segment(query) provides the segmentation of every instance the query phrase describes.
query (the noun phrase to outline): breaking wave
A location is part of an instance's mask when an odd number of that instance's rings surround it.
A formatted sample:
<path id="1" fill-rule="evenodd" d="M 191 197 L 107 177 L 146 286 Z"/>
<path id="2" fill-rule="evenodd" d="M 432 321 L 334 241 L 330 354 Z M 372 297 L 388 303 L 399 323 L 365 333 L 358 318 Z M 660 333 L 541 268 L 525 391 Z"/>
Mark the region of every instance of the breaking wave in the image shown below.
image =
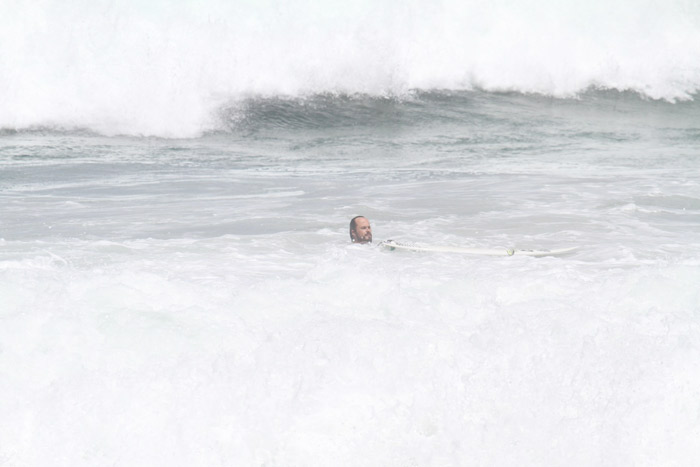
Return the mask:
<path id="1" fill-rule="evenodd" d="M 274 0 L 257 4 L 216 0 L 197 2 L 115 2 L 78 0 L 70 3 L 48 0 L 11 2 L 0 5 L 0 128 L 15 129 L 37 126 L 82 127 L 103 133 L 189 137 L 219 127 L 221 110 L 253 98 L 365 95 L 391 99 L 415 92 L 435 90 L 531 93 L 555 97 L 575 97 L 592 89 L 632 91 L 645 98 L 671 101 L 690 100 L 700 87 L 700 4 L 689 1 L 546 2 L 502 0 L 496 2 L 447 0 L 437 3 L 425 1 L 400 2 L 332 1 L 321 4 L 309 0 L 291 3 Z"/>

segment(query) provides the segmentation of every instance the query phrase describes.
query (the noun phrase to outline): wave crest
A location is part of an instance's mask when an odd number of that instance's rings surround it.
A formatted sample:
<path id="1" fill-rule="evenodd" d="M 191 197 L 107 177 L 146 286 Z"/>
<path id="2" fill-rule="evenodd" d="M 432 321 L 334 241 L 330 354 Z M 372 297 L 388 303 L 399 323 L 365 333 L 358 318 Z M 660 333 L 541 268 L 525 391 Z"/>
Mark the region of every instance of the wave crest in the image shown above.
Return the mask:
<path id="1" fill-rule="evenodd" d="M 256 5 L 213 0 L 172 5 L 165 2 L 114 2 L 81 0 L 69 3 L 47 0 L 40 3 L 22 2 L 0 6 L 0 90 L 0 128 L 59 125 L 90 128 L 103 133 L 149 134 L 163 136 L 192 136 L 217 127 L 216 110 L 230 102 L 259 97 L 320 95 L 326 93 L 346 95 L 401 96 L 416 90 L 477 90 L 534 93 L 557 97 L 572 97 L 593 87 L 640 93 L 649 98 L 673 101 L 689 99 L 700 89 L 700 4 L 682 0 L 671 2 L 636 1 L 598 2 L 461 1 L 365 2 L 327 2 L 322 5 L 308 0 L 291 4 L 274 0 Z"/>

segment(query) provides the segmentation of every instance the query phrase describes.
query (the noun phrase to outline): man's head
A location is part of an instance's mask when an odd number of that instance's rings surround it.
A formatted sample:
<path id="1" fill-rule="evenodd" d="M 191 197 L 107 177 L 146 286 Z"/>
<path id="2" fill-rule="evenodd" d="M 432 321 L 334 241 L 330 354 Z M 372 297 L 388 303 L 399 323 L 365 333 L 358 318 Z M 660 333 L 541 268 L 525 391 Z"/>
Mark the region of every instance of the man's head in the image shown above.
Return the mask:
<path id="1" fill-rule="evenodd" d="M 363 216 L 357 216 L 350 221 L 350 237 L 352 242 L 357 243 L 372 243 L 372 236 L 371 227 L 369 221 Z"/>

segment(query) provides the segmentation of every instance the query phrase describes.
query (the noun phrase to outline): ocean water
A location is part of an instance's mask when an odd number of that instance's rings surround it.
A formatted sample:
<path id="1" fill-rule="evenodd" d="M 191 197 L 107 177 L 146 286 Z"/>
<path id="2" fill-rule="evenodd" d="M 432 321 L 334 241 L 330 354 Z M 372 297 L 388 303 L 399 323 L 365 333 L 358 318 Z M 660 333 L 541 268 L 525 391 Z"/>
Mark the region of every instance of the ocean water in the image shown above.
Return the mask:
<path id="1" fill-rule="evenodd" d="M 391 2 L 145 2 L 44 2 L 5 1 L 0 13 L 0 465 L 247 466 L 696 465 L 700 460 L 700 159 L 700 9 L 695 2 Z M 383 239 L 453 246 L 535 248 L 580 247 L 566 256 L 535 258 L 385 251 L 375 245 Z M 374 246 L 349 243 L 348 220 L 361 213 L 373 223 Z"/>

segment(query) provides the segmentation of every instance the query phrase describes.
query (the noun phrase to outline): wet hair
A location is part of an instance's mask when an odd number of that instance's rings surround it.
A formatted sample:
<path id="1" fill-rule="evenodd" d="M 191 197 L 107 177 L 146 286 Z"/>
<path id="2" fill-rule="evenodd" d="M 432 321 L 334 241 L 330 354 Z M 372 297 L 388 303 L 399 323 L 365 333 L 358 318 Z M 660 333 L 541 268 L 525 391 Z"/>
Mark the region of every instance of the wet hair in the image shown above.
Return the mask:
<path id="1" fill-rule="evenodd" d="M 356 220 L 360 218 L 364 218 L 366 217 L 361 215 L 359 216 L 355 216 L 355 217 L 351 219 L 349 229 L 350 237 L 351 241 L 354 241 L 354 239 L 352 235 L 352 231 L 356 229 Z"/>

